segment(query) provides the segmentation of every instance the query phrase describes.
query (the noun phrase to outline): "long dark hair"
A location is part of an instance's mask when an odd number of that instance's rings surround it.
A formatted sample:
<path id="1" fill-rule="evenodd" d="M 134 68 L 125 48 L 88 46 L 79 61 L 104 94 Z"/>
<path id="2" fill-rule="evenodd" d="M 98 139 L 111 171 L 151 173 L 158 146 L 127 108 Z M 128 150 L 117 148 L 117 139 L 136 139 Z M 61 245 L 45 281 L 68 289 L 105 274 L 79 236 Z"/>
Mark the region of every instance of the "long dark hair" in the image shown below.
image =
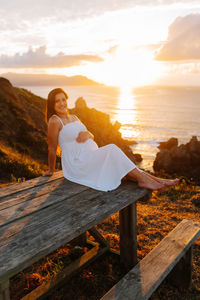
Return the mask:
<path id="1" fill-rule="evenodd" d="M 47 101 L 46 112 L 46 120 L 48 124 L 48 122 L 50 117 L 54 114 L 56 114 L 55 109 L 54 111 L 55 101 L 55 96 L 60 93 L 63 93 L 65 96 L 67 100 L 68 98 L 68 96 L 66 92 L 61 88 L 57 88 L 52 90 L 51 90 L 48 95 Z"/>

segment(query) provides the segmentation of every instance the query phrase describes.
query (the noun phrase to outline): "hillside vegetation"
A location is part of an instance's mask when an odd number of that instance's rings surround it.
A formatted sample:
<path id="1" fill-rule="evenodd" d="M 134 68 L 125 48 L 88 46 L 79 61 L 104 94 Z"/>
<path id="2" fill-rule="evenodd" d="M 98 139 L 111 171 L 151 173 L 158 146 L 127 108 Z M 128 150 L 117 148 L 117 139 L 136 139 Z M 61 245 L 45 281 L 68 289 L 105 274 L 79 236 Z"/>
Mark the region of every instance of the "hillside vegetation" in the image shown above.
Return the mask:
<path id="1" fill-rule="evenodd" d="M 13 179 L 14 178 L 24 177 L 29 178 L 40 175 L 42 171 L 38 165 L 42 165 L 47 163 L 46 152 L 47 154 L 47 140 L 46 136 L 47 126 L 45 122 L 45 107 L 46 103 L 45 99 L 39 97 L 24 89 L 15 88 L 6 78 L 0 78 L 0 109 L 1 113 L 0 120 L 0 179 L 2 183 Z"/>

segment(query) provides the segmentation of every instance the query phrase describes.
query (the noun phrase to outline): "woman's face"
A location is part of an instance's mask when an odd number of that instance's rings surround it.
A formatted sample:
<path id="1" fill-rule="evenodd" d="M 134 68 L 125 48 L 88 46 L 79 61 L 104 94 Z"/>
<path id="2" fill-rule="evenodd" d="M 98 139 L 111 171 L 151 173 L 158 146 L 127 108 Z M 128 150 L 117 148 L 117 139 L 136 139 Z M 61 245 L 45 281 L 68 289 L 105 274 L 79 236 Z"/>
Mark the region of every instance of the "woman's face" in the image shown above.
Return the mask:
<path id="1" fill-rule="evenodd" d="M 67 101 L 66 97 L 64 93 L 59 93 L 55 96 L 55 100 L 54 109 L 56 113 L 56 114 L 60 115 L 58 114 L 64 114 L 66 113 L 67 105 Z"/>

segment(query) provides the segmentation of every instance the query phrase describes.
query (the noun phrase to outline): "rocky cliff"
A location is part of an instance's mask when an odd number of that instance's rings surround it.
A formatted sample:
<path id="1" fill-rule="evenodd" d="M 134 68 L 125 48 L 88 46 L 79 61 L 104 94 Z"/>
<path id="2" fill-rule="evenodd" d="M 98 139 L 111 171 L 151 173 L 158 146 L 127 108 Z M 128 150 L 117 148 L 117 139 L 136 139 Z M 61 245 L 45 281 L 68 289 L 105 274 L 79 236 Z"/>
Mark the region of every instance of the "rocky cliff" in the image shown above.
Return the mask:
<path id="1" fill-rule="evenodd" d="M 163 170 L 170 174 L 174 174 L 186 176 L 192 178 L 196 181 L 200 182 L 200 141 L 198 141 L 197 137 L 193 136 L 189 142 L 185 144 L 178 145 L 178 138 L 172 138 L 165 142 L 160 143 L 159 150 L 160 148 L 160 152 L 158 152 L 155 160 L 153 165 L 154 171 L 159 171 Z"/>

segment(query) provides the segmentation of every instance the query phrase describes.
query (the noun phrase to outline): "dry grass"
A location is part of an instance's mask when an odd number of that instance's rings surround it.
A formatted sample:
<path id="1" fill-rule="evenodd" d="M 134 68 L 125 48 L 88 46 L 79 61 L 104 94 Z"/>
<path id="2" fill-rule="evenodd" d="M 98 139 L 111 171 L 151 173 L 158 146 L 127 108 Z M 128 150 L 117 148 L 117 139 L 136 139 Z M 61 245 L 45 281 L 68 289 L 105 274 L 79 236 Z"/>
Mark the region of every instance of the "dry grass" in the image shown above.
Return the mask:
<path id="1" fill-rule="evenodd" d="M 199 203 L 192 200 L 200 198 L 200 187 L 187 183 L 182 179 L 182 183 L 163 192 L 153 192 L 152 197 L 148 202 L 138 202 L 137 206 L 138 220 L 138 259 L 140 260 L 145 256 L 183 219 L 190 219 L 200 222 Z M 118 256 L 113 254 L 107 254 L 100 258 L 94 263 L 67 281 L 64 286 L 52 292 L 51 296 L 47 296 L 49 300 L 61 299 L 80 300 L 84 300 L 88 299 L 95 300 L 101 297 L 123 276 L 124 272 L 120 264 Z M 64 266 L 72 261 L 74 248 L 68 244 L 33 266 L 26 271 L 20 273 L 13 278 L 11 283 L 12 293 L 12 299 L 19 299 L 23 295 L 18 292 L 27 293 L 35 287 L 61 270 Z M 200 238 L 195 243 L 194 247 L 193 268 L 193 283 L 191 288 L 187 290 L 179 290 L 164 281 L 156 292 L 151 296 L 151 300 L 200 300 Z M 110 243 L 113 248 L 119 250 L 119 218 L 117 213 L 98 225 L 98 229 Z M 83 252 L 88 250 L 83 248 Z M 17 289 L 18 295 L 16 293 Z"/>
<path id="2" fill-rule="evenodd" d="M 0 142 L 0 168 L 1 172 L 0 181 L 0 187 L 2 187 L 10 182 L 13 183 L 24 181 L 27 179 L 33 178 L 42 175 L 46 167 L 45 165 L 39 162 L 28 155 L 27 154 L 23 154 L 18 151 L 14 148 L 7 145 L 1 141 Z"/>

